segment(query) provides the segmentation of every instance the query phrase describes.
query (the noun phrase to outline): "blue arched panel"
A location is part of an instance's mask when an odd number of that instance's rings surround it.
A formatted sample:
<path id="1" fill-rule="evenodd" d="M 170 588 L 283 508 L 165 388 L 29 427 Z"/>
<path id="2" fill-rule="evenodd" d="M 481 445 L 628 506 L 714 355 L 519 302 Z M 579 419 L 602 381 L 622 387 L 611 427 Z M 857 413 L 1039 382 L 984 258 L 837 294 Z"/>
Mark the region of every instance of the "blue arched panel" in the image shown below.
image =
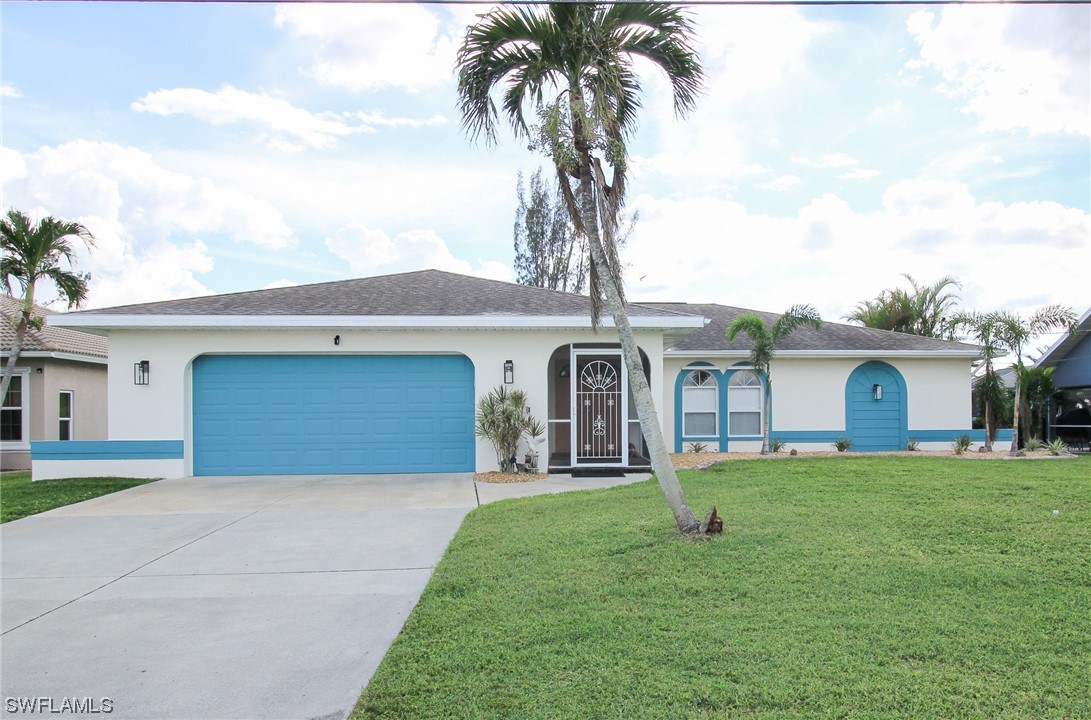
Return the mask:
<path id="1" fill-rule="evenodd" d="M 885 362 L 869 361 L 855 368 L 846 382 L 846 434 L 852 441 L 853 451 L 891 451 L 904 450 L 908 439 L 907 404 L 907 391 L 904 379 L 898 370 Z M 882 398 L 875 400 L 875 385 L 882 387 Z"/>

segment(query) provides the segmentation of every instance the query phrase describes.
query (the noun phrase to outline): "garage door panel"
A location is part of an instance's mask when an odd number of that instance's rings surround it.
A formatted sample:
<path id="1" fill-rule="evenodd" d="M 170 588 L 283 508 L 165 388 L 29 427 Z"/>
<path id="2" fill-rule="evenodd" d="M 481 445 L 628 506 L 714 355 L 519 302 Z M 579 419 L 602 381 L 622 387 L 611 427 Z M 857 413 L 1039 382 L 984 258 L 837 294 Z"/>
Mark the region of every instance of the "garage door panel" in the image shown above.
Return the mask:
<path id="1" fill-rule="evenodd" d="M 463 356 L 202 356 L 193 363 L 194 473 L 201 475 L 327 473 L 463 472 L 474 470 L 473 399 L 473 367 Z"/>

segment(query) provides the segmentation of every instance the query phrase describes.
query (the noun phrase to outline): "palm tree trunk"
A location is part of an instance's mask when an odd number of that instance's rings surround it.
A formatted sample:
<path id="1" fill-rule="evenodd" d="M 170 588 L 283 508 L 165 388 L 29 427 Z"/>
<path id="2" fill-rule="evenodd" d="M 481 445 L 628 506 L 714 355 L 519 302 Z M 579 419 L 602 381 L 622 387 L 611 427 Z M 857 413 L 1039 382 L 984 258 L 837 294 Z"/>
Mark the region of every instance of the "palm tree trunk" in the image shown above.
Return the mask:
<path id="1" fill-rule="evenodd" d="M 594 191 L 589 173 L 581 180 L 580 194 L 583 207 L 583 222 L 593 263 L 592 270 L 597 272 L 597 276 L 616 327 L 630 385 L 642 432 L 647 444 L 652 468 L 674 516 L 679 531 L 686 534 L 696 533 L 701 524 L 688 505 L 665 444 L 650 388 L 644 373 L 638 347 L 611 267 L 602 246 Z"/>
<path id="2" fill-rule="evenodd" d="M 771 372 L 767 370 L 766 374 L 765 409 L 765 414 L 763 426 L 763 441 L 761 454 L 769 454 L 771 450 L 770 442 L 771 428 Z"/>
<path id="3" fill-rule="evenodd" d="M 990 380 L 990 375 L 992 372 L 991 362 L 987 360 L 984 380 L 982 384 L 987 386 L 982 389 L 984 396 L 984 410 L 985 440 L 984 447 L 986 452 L 992 452 L 992 404 L 987 385 Z"/>
<path id="4" fill-rule="evenodd" d="M 21 349 L 25 339 L 31 313 L 25 305 L 16 329 L 16 334 L 6 363 L 3 370 L 2 382 L 0 380 L 0 403 L 5 398 L 13 376 L 15 368 L 21 353 Z M 32 298 L 28 307 L 33 307 Z"/>
<path id="5" fill-rule="evenodd" d="M 1013 404 L 1013 416 L 1012 437 L 1009 452 L 1010 455 L 1017 455 L 1019 448 L 1020 413 L 1022 400 L 1021 383 L 1017 370 L 1015 373 L 1015 394 Z M 1020 361 L 1017 366 L 1022 366 Z"/>

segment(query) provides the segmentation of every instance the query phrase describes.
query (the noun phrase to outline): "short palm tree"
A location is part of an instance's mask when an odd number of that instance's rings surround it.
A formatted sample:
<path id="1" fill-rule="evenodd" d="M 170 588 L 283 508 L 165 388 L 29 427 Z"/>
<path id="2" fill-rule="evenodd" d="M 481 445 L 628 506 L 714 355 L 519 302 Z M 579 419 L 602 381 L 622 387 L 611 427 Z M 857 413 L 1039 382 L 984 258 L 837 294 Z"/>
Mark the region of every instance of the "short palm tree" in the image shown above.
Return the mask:
<path id="1" fill-rule="evenodd" d="M 1003 345 L 999 335 L 998 320 L 995 313 L 970 312 L 959 315 L 956 319 L 959 325 L 965 328 L 974 342 L 980 346 L 984 370 L 977 384 L 983 404 L 983 416 L 985 427 L 984 451 L 991 452 L 995 430 L 993 426 L 994 406 L 1003 390 L 1003 383 L 994 366 L 994 360 L 1004 355 Z"/>
<path id="2" fill-rule="evenodd" d="M 684 11 L 665 3 L 561 3 L 536 8 L 513 6 L 494 8 L 468 29 L 457 58 L 459 103 L 465 130 L 473 137 L 496 143 L 500 112 L 492 93 L 502 86 L 501 110 L 518 138 L 527 140 L 552 160 L 565 204 L 576 232 L 586 239 L 590 256 L 590 288 L 593 326 L 597 327 L 604 297 L 618 332 L 642 432 L 647 442 L 653 468 L 681 531 L 693 532 L 700 526 L 685 500 L 664 441 L 627 314 L 617 248 L 618 222 L 626 191 L 626 141 L 635 130 L 640 103 L 640 88 L 633 61 L 643 57 L 664 72 L 672 87 L 675 112 L 681 116 L 693 108 L 704 77 L 690 40 L 692 28 Z M 529 108 L 538 124 L 533 129 L 525 114 Z"/>
<path id="3" fill-rule="evenodd" d="M 23 306 L 12 347 L 0 382 L 0 398 L 5 397 L 29 327 L 40 326 L 42 319 L 33 316 L 36 283 L 42 279 L 51 280 L 70 309 L 79 306 L 86 298 L 88 276 L 62 267 L 62 261 L 71 268 L 75 250 L 71 238 L 79 238 L 89 247 L 94 245 L 93 236 L 82 224 L 48 216 L 33 224 L 26 214 L 11 208 L 0 222 L 0 248 L 3 254 L 0 260 L 0 287 L 11 295 L 13 279 L 21 289 Z"/>
<path id="4" fill-rule="evenodd" d="M 746 334 L 752 342 L 750 362 L 756 372 L 765 377 L 765 404 L 763 432 L 762 454 L 768 454 L 770 449 L 772 383 L 771 378 L 771 362 L 779 345 L 798 328 L 803 325 L 809 325 L 817 330 L 821 328 L 823 323 L 816 309 L 806 304 L 798 304 L 792 306 L 769 327 L 763 319 L 752 313 L 746 313 L 735 318 L 729 325 L 726 331 L 727 338 L 732 341 L 741 333 Z"/>

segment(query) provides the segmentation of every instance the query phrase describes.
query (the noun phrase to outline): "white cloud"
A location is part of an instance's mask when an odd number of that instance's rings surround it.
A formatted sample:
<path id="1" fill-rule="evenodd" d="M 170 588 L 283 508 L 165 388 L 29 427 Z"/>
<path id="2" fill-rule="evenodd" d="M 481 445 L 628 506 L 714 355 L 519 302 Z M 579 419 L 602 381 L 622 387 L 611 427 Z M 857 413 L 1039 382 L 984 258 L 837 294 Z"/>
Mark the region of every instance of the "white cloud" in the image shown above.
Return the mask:
<path id="1" fill-rule="evenodd" d="M 14 98 L 13 99 L 22 97 L 21 93 L 12 84 L 5 82 L 0 84 L 0 97 Z"/>
<path id="2" fill-rule="evenodd" d="M 285 278 L 268 283 L 260 289 L 273 289 L 299 286 L 298 282 Z"/>
<path id="3" fill-rule="evenodd" d="M 820 168 L 841 169 L 858 166 L 860 161 L 854 157 L 845 153 L 835 153 L 826 155 L 816 161 L 805 156 L 794 156 L 790 159 L 793 163 L 812 168 Z"/>
<path id="4" fill-rule="evenodd" d="M 169 89 L 149 93 L 131 105 L 133 110 L 161 115 L 187 114 L 214 125 L 224 125 L 245 122 L 267 127 L 275 133 L 266 139 L 266 146 L 287 152 L 302 149 L 300 145 L 320 149 L 332 147 L 341 138 L 355 134 L 375 132 L 375 126 L 402 127 L 416 127 L 445 123 L 446 119 L 441 114 L 423 119 L 385 117 L 382 113 L 328 113 L 316 114 L 295 106 L 286 100 L 261 93 L 250 93 L 227 85 L 214 92 L 190 88 Z"/>
<path id="5" fill-rule="evenodd" d="M 1087 6 L 1049 7 L 945 7 L 938 18 L 932 11 L 919 11 L 910 16 L 907 27 L 920 46 L 920 58 L 910 63 L 910 68 L 932 68 L 944 79 L 937 89 L 951 97 L 964 100 L 964 111 L 980 117 L 983 128 L 991 130 L 1027 129 L 1030 133 L 1063 133 L 1091 135 L 1091 49 L 1088 30 L 1091 12 Z"/>
<path id="6" fill-rule="evenodd" d="M 867 180 L 876 178 L 882 175 L 881 171 L 871 169 L 855 168 L 842 173 L 837 174 L 836 177 L 843 180 Z"/>
<path id="7" fill-rule="evenodd" d="M 1007 308 L 1024 312 L 1049 301 L 1085 307 L 1087 275 L 1091 253 L 1091 214 L 1052 202 L 1003 203 L 977 200 L 966 186 L 954 181 L 912 180 L 891 185 L 884 194 L 881 210 L 862 213 L 831 192 L 816 198 L 791 216 L 756 215 L 739 203 L 721 198 L 695 196 L 680 200 L 641 196 L 631 203 L 642 216 L 625 252 L 631 299 L 707 301 L 771 311 L 781 310 L 795 302 L 812 302 L 829 320 L 842 317 L 858 302 L 898 283 L 903 271 L 925 282 L 950 273 L 965 282 L 964 302 L 981 309 Z M 1064 273 L 1061 268 L 1084 269 Z"/>
<path id="8" fill-rule="evenodd" d="M 0 146 L 0 185 L 19 178 L 25 177 L 27 170 L 26 166 L 21 154 L 14 150 Z"/>
<path id="9" fill-rule="evenodd" d="M 653 151 L 634 158 L 639 168 L 675 177 L 737 180 L 741 176 L 765 173 L 769 170 L 753 159 L 753 148 L 737 117 L 754 103 L 776 97 L 788 83 L 807 75 L 807 54 L 817 40 L 832 31 L 834 23 L 809 20 L 800 9 L 793 8 L 694 7 L 692 13 L 697 34 L 696 47 L 706 75 L 706 88 L 692 114 L 682 122 L 675 119 L 669 84 L 661 72 L 644 63 L 636 63 L 646 98 L 647 120 L 662 128 L 658 144 Z"/>
<path id="10" fill-rule="evenodd" d="M 269 204 L 237 190 L 166 169 L 144 151 L 108 143 L 77 141 L 18 156 L 24 172 L 3 184 L 4 201 L 22 209 L 77 220 L 87 226 L 97 238 L 93 252 L 79 255 L 79 268 L 92 272 L 91 307 L 208 294 L 197 276 L 210 271 L 213 265 L 205 239 L 228 237 L 234 241 L 271 250 L 289 247 L 297 242 L 278 211 Z"/>
<path id="11" fill-rule="evenodd" d="M 772 180 L 762 183 L 756 185 L 757 188 L 779 192 L 785 191 L 800 184 L 803 181 L 797 175 L 782 175 Z"/>
<path id="12" fill-rule="evenodd" d="M 356 224 L 351 224 L 340 229 L 331 237 L 326 239 L 325 244 L 332 253 L 346 261 L 353 272 L 363 276 L 386 274 L 425 269 L 435 269 L 501 280 L 512 281 L 512 268 L 504 263 L 478 259 L 476 265 L 454 256 L 443 239 L 433 231 L 420 229 L 400 233 L 392 238 L 382 231 Z"/>
<path id="13" fill-rule="evenodd" d="M 451 81 L 457 48 L 465 31 L 465 25 L 445 21 L 437 9 L 405 3 L 387 4 L 350 3 L 325 5 L 307 3 L 276 6 L 275 24 L 315 47 L 313 63 L 305 72 L 320 83 L 358 91 L 397 87 L 417 91 Z"/>

